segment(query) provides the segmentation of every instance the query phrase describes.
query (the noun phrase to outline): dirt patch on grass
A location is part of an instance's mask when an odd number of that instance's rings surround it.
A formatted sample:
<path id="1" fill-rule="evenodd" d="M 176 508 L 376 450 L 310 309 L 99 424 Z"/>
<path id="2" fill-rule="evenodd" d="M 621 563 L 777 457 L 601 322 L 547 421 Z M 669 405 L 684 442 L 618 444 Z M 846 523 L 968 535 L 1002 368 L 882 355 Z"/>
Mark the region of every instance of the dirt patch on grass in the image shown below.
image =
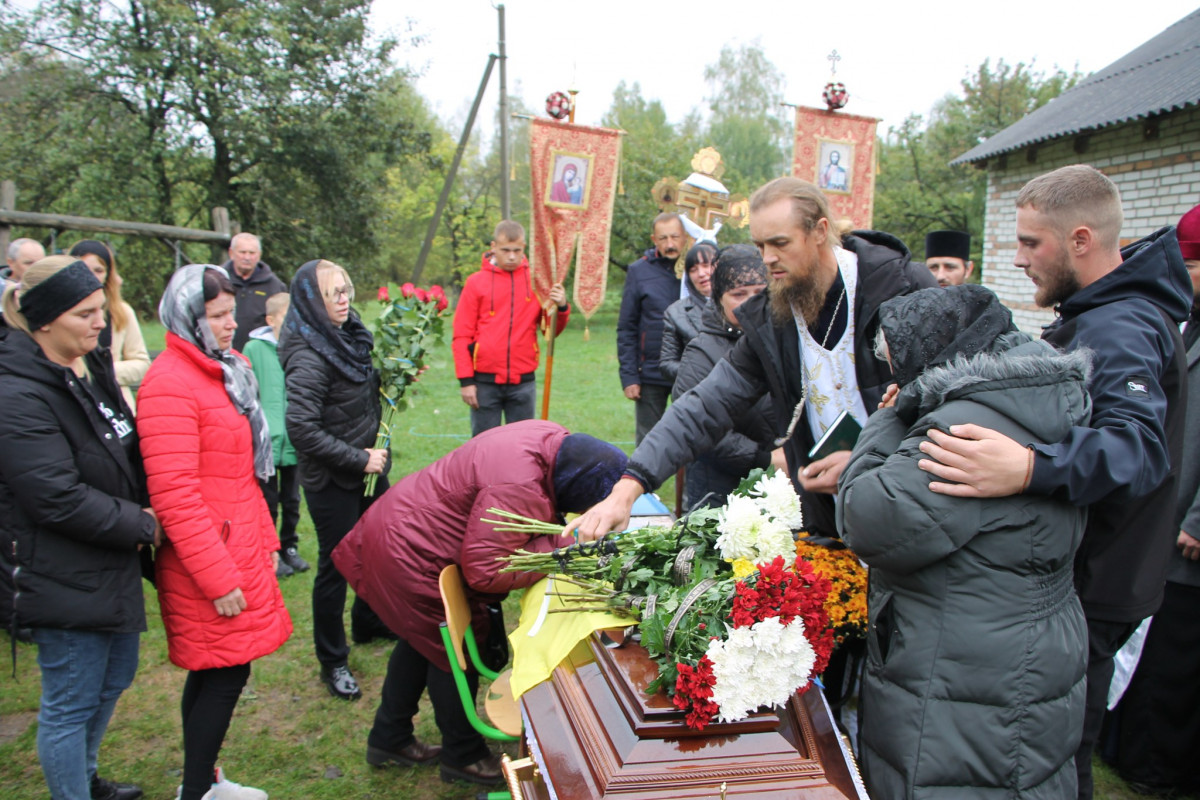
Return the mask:
<path id="1" fill-rule="evenodd" d="M 37 713 L 33 711 L 27 711 L 8 714 L 0 714 L 0 747 L 10 743 L 24 734 L 36 721 Z"/>

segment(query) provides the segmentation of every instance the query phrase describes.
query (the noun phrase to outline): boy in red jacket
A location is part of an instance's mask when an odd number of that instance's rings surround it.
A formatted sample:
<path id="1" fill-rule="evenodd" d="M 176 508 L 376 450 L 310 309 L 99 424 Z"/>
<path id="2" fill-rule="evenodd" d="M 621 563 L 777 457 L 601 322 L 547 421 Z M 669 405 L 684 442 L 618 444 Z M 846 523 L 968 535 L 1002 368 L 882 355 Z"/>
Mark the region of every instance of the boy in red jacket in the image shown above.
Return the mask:
<path id="1" fill-rule="evenodd" d="M 561 333 L 567 324 L 570 311 L 563 284 L 554 284 L 545 307 L 534 290 L 525 251 L 525 231 L 516 221 L 504 220 L 496 226 L 488 253 L 483 254 L 480 271 L 466 279 L 454 316 L 452 348 L 463 401 L 471 408 L 472 437 L 502 424 L 501 415 L 505 423 L 533 418 L 536 392 L 535 373 L 540 357 L 538 338 L 539 324 L 548 326 L 551 306 L 555 308 L 556 334 Z"/>

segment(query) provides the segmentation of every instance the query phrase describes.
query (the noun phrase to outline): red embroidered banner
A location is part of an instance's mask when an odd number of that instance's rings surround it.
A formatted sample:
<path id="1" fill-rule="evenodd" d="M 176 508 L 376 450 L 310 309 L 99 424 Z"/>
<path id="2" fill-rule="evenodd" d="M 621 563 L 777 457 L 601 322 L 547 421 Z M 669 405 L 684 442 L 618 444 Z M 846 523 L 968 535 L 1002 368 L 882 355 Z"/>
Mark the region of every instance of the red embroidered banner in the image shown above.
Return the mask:
<path id="1" fill-rule="evenodd" d="M 870 229 L 872 220 L 875 173 L 874 152 L 878 119 L 807 107 L 797 107 L 792 176 L 814 182 L 826 195 L 835 214 L 851 221 L 855 228 Z"/>
<path id="2" fill-rule="evenodd" d="M 534 284 L 539 296 L 546 297 L 552 285 L 566 280 L 573 257 L 576 262 L 573 301 L 577 311 L 588 320 L 603 303 L 607 279 L 611 220 L 616 191 L 621 147 L 620 133 L 614 130 L 576 125 L 545 119 L 534 119 L 532 123 L 530 168 L 532 188 L 532 226 L 530 252 Z"/>

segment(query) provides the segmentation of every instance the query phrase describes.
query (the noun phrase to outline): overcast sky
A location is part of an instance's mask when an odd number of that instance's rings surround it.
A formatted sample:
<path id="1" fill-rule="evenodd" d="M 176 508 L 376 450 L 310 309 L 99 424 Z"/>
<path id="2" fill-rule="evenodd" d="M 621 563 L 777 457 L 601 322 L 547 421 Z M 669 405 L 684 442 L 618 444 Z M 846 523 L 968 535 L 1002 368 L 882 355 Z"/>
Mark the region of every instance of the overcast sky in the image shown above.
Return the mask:
<path id="1" fill-rule="evenodd" d="M 1091 72 L 1106 66 L 1197 8 L 1197 0 L 1155 0 L 1134 6 L 1049 0 L 1018 0 L 973 4 L 954 0 L 908 3 L 885 0 L 818 4 L 769 0 L 665 2 L 658 0 L 609 0 L 600 4 L 553 0 L 509 0 L 505 3 L 510 94 L 518 88 L 527 105 L 542 114 L 549 92 L 579 88 L 577 122 L 596 125 L 609 105 L 618 81 L 639 82 L 645 97 L 662 100 L 671 122 L 678 122 L 694 107 L 704 108 L 703 66 L 714 61 L 723 45 L 758 42 L 786 78 L 785 99 L 793 103 L 821 107 L 821 92 L 830 75 L 828 55 L 834 48 L 842 56 L 837 73 L 851 94 L 847 112 L 881 118 L 881 134 L 911 113 L 925 114 L 939 97 L 958 91 L 963 78 L 973 73 L 985 58 L 1032 62 L 1045 71 L 1057 66 Z M 497 51 L 497 14 L 490 0 L 453 0 L 416 4 L 380 0 L 372 11 L 375 27 L 402 37 L 422 36 L 423 44 L 399 49 L 396 59 L 422 73 L 417 85 L 442 119 L 462 125 L 490 54 Z M 496 110 L 498 74 L 494 74 L 479 119 L 487 121 Z"/>

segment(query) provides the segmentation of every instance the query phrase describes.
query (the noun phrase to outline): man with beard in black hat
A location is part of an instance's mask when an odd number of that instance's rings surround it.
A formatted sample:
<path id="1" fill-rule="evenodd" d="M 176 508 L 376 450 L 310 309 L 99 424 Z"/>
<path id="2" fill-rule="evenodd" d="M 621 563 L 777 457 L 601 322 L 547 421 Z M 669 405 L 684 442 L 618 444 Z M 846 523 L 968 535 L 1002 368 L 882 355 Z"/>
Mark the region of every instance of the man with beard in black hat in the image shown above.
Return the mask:
<path id="1" fill-rule="evenodd" d="M 974 263 L 969 259 L 970 241 L 970 233 L 950 230 L 939 230 L 927 234 L 925 241 L 926 265 L 942 288 L 953 286 L 962 285 L 968 281 L 973 271 Z"/>

